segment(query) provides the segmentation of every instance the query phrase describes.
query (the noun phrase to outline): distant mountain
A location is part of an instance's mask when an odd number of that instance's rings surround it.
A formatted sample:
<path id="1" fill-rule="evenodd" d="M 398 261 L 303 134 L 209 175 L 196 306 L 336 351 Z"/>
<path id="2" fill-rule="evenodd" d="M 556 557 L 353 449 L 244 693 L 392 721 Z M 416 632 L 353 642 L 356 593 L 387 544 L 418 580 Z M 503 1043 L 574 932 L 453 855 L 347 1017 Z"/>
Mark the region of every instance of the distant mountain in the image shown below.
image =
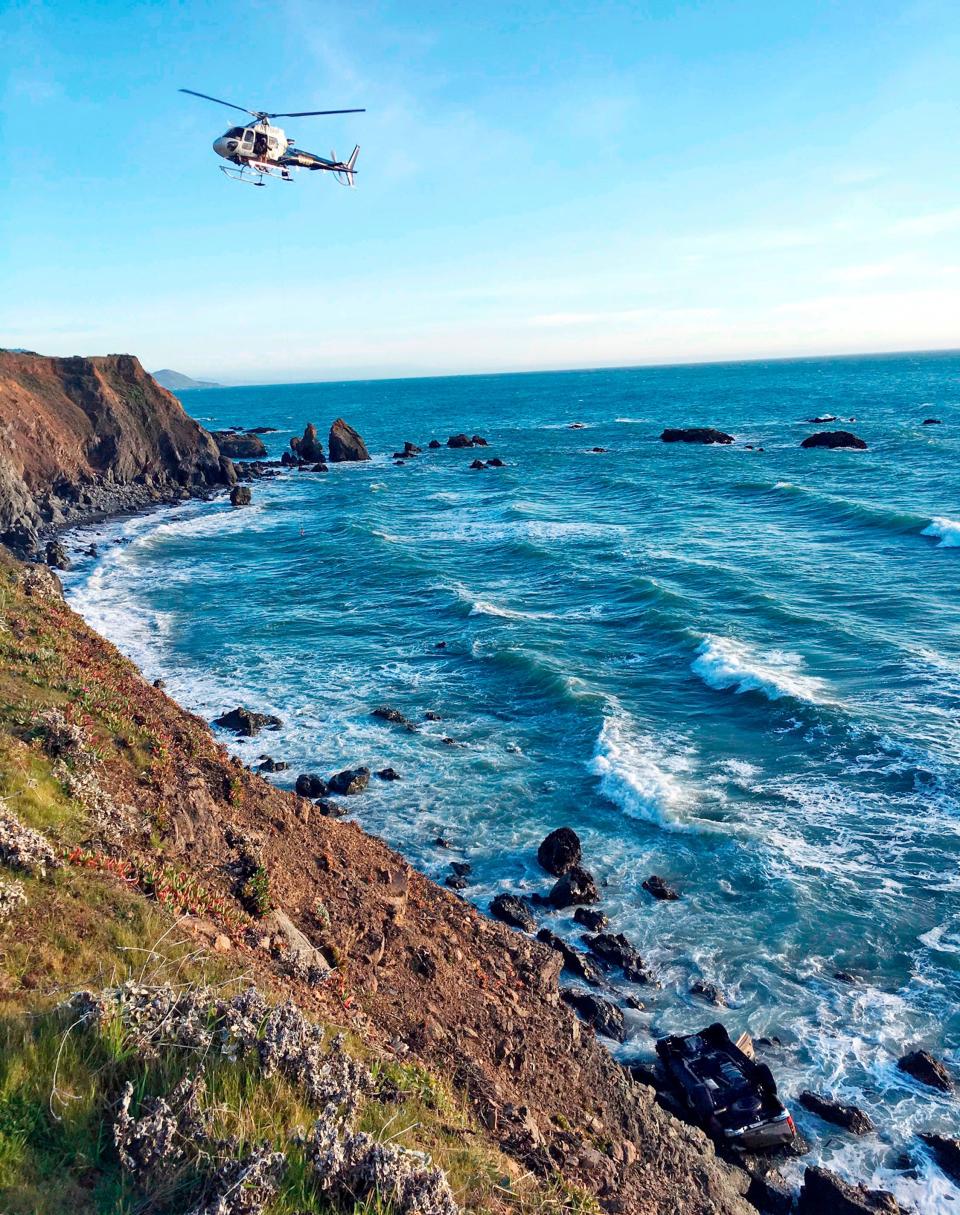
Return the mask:
<path id="1" fill-rule="evenodd" d="M 165 368 L 151 373 L 154 379 L 163 387 L 171 391 L 175 391 L 187 389 L 217 387 L 222 386 L 214 382 L 197 380 L 169 368 Z"/>

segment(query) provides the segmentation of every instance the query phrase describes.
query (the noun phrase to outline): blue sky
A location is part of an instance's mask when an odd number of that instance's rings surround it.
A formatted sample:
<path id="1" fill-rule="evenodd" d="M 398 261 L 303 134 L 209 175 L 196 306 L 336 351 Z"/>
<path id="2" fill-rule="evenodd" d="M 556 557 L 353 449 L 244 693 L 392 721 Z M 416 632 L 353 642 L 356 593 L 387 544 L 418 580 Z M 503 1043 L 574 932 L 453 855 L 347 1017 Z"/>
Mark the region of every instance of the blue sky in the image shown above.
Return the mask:
<path id="1" fill-rule="evenodd" d="M 14 3 L 3 5 L 0 343 L 60 354 L 132 350 L 146 362 L 232 383 L 601 365 L 960 346 L 960 7 L 955 0 L 632 3 L 478 3 L 138 2 Z M 357 189 L 349 192 L 318 173 L 258 190 L 226 181 L 210 144 L 232 121 L 230 111 L 176 92 L 182 86 L 274 110 L 367 106 L 367 114 L 286 121 L 298 145 L 324 154 L 361 144 Z"/>

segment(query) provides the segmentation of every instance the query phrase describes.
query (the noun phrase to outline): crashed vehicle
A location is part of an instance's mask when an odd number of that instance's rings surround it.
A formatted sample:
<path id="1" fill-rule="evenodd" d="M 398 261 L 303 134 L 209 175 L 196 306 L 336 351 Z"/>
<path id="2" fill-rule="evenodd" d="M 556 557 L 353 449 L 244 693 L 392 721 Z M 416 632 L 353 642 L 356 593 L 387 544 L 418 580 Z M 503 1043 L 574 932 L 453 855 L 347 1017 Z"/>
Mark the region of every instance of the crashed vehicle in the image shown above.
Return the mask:
<path id="1" fill-rule="evenodd" d="M 752 1042 L 746 1034 L 734 1044 L 723 1024 L 715 1023 L 697 1033 L 685 1036 L 671 1036 L 657 1041 L 656 1050 L 670 1080 L 695 1118 L 715 1141 L 737 1149 L 754 1151 L 787 1145 L 797 1132 L 793 1120 L 777 1094 L 777 1085 L 770 1068 L 754 1059 Z"/>

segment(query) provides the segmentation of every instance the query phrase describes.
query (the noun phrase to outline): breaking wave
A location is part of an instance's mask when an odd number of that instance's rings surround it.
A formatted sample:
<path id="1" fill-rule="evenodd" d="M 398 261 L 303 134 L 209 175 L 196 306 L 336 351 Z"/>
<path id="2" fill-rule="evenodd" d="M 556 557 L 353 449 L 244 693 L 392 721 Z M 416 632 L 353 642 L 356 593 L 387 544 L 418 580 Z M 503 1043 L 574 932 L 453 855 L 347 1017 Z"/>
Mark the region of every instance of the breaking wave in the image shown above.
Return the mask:
<path id="1" fill-rule="evenodd" d="M 948 548 L 960 547 L 960 521 L 955 521 L 943 516 L 935 516 L 929 525 L 923 530 L 922 535 L 939 538 L 939 546 Z"/>
<path id="2" fill-rule="evenodd" d="M 616 713 L 605 717 L 588 770 L 599 778 L 600 793 L 630 816 L 669 829 L 683 828 L 682 812 L 690 803 L 690 796 L 679 777 L 688 767 L 687 757 L 682 751 L 669 758 L 664 755 L 654 739 L 633 729 L 625 715 Z"/>
<path id="3" fill-rule="evenodd" d="M 691 669 L 709 686 L 718 690 L 733 690 L 739 694 L 756 692 L 773 701 L 788 697 L 808 704 L 821 704 L 829 701 L 823 681 L 800 672 L 801 659 L 797 655 L 775 649 L 759 656 L 744 643 L 731 638 L 708 635 L 699 647 L 698 656 L 691 665 Z"/>

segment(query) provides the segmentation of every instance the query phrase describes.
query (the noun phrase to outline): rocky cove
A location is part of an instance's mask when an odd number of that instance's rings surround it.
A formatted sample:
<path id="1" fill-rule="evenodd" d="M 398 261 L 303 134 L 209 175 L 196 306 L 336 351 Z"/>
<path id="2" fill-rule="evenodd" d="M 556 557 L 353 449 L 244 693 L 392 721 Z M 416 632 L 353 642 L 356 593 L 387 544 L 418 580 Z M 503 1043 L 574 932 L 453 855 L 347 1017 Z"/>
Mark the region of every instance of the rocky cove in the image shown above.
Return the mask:
<path id="1" fill-rule="evenodd" d="M 494 1138 L 545 1176 L 553 1170 L 571 1175 L 595 1193 L 608 1209 L 639 1210 L 674 1209 L 681 1188 L 689 1209 L 740 1209 L 744 1194 L 770 1210 L 792 1199 L 764 1164 L 748 1176 L 717 1161 L 707 1140 L 695 1128 L 683 1127 L 661 1109 L 648 1082 L 657 1078 L 639 1067 L 634 1074 L 608 1058 L 589 1030 L 579 1026 L 576 1016 L 564 1006 L 568 1001 L 593 1024 L 616 1033 L 617 991 L 610 984 L 609 969 L 633 981 L 650 981 L 639 953 L 625 936 L 603 932 L 602 909 L 595 906 L 601 896 L 588 869 L 590 858 L 581 856 L 575 861 L 556 860 L 544 840 L 545 870 L 557 880 L 544 890 L 542 907 L 520 893 L 504 898 L 497 907 L 512 916 L 507 922 L 540 936 L 540 943 L 479 919 L 452 896 L 409 874 L 398 857 L 385 864 L 386 905 L 402 894 L 393 887 L 415 882 L 431 892 L 432 921 L 420 922 L 412 940 L 398 945 L 399 956 L 389 950 L 374 963 L 349 960 L 364 991 L 373 982 L 372 1006 L 379 1009 L 381 981 L 391 988 L 393 1016 L 399 1016 L 395 1001 L 408 1002 L 401 1018 L 412 1017 L 420 1028 L 406 1044 L 420 1056 L 446 1067 L 467 1046 L 467 1056 L 480 1074 L 470 1077 L 465 1087 L 480 1118 Z M 352 825 L 329 822 L 331 809 L 356 796 L 373 774 L 364 768 L 365 756 L 357 754 L 352 768 L 332 773 L 291 773 L 291 779 L 306 776 L 316 781 L 296 790 L 300 797 L 276 790 L 262 795 L 290 806 L 288 814 L 275 815 L 267 834 L 291 832 L 297 838 L 286 841 L 270 841 L 265 869 L 290 867 L 290 877 L 278 880 L 281 888 L 289 881 L 291 893 L 281 905 L 284 915 L 295 930 L 308 938 L 317 936 L 316 928 L 304 911 L 315 888 L 328 911 L 337 904 L 327 884 L 316 885 L 319 879 L 298 876 L 295 857 L 317 848 L 313 838 L 325 839 L 328 832 L 345 831 L 351 840 L 367 840 Z M 546 997 L 513 1007 L 513 1000 L 501 1007 L 500 984 L 510 988 L 512 973 L 496 955 L 502 942 L 512 967 L 518 967 L 516 949 L 553 973 L 560 965 L 592 986 L 605 989 L 608 995 L 584 993 L 551 979 Z M 825 1194 L 841 1209 L 894 1209 L 875 1205 L 882 1200 L 863 1193 L 844 1192 L 840 1183 L 830 1192 L 830 1179 L 817 1173 L 812 1181 L 820 1206 L 810 1206 L 816 1200 L 807 1196 L 805 1209 L 827 1209 Z M 585 951 L 558 936 L 536 916 L 549 915 L 549 907 L 577 906 L 577 916 L 592 946 Z M 310 426 L 296 447 L 291 447 L 285 466 L 304 472 L 323 472 L 324 452 Z M 198 851 L 194 844 L 181 855 L 204 866 L 215 866 L 216 859 L 231 854 L 228 841 L 202 831 L 196 836 L 209 851 Z M 493 974 L 493 982 L 476 980 L 480 988 L 470 996 L 452 984 L 452 975 L 464 961 L 455 957 L 458 951 L 468 959 L 476 958 L 478 973 Z M 204 481 L 175 491 L 176 475 L 167 483 L 150 487 L 152 492 L 170 491 L 170 497 L 180 497 L 182 492 L 224 492 L 231 474 L 217 462 L 224 481 Z M 430 942 L 430 926 L 452 924 L 450 953 L 437 958 Z M 677 893 L 667 880 L 651 872 L 645 876 L 650 898 L 668 901 Z M 386 723 L 408 733 L 418 725 L 390 706 L 381 706 L 383 711 L 372 709 Z M 274 464 L 251 464 L 238 470 L 250 483 L 279 473 Z M 372 956 L 378 953 L 380 928 L 361 920 L 361 937 Z M 395 975 L 395 956 L 404 957 L 409 945 L 411 979 L 400 982 Z M 269 740 L 270 721 L 256 723 L 257 705 L 239 719 L 244 731 L 265 727 Z M 479 436 L 452 435 L 447 447 L 487 446 Z M 51 523 L 80 518 L 59 504 L 68 500 L 67 495 L 58 500 Z M 626 1129 L 620 1147 L 606 1143 L 611 1124 Z M 499 1111 L 503 1104 L 512 1109 L 514 1104 L 528 1112 L 519 1115 L 518 1127 Z M 403 780 L 403 766 L 379 769 L 374 779 L 391 780 L 386 771 Z M 408 440 L 396 459 L 416 459 L 416 443 Z M 259 761 L 276 769 L 286 762 L 279 751 Z M 573 1059 L 573 1074 L 578 1078 L 568 1090 L 569 1066 L 556 1067 L 560 1057 Z M 469 874 L 452 867 L 450 886 L 469 881 Z M 464 949 L 461 939 L 485 942 L 479 955 Z M 254 774 L 246 773 L 239 778 L 256 791 L 262 784 Z M 677 1136 L 676 1155 L 662 1146 Z M 658 1177 L 659 1153 L 664 1152 L 664 1178 Z M 699 1179 L 691 1192 L 689 1184 L 684 1168 Z M 458 1019 L 461 1008 L 471 1009 L 461 1029 Z M 581 845 L 564 836 L 570 855 Z M 292 817 L 299 823 L 280 828 L 278 820 Z M 586 1113 L 595 1099 L 603 1113 Z M 303 795 L 318 801 L 312 809 L 303 803 Z M 424 1012 L 423 991 L 432 992 L 428 1007 Z M 479 923 L 479 936 L 462 925 Z M 489 1021 L 475 1010 L 489 1006 Z M 531 980 L 523 979 L 523 990 L 537 986 Z M 478 1046 L 465 1030 L 471 1028 L 478 1037 Z M 581 1049 L 587 1052 L 591 1063 L 579 1059 Z M 401 924 L 410 915 L 407 898 Z M 580 1142 L 581 1148 L 568 1144 L 569 1135 Z M 481 463 L 497 468 L 496 458 Z M 590 1089 L 600 1083 L 599 1099 Z M 603 1129 L 590 1126 L 597 1117 Z M 328 441 L 331 462 L 335 445 Z M 277 952 L 271 938 L 268 953 Z M 424 446 L 440 448 L 439 440 Z M 504 1085 L 503 1070 L 511 1075 Z M 561 1120 L 570 1125 L 558 1131 Z M 310 987 L 311 997 L 322 1000 Z M 712 1015 L 707 1007 L 704 1021 Z M 545 1085 L 544 1094 L 534 1091 Z"/>

